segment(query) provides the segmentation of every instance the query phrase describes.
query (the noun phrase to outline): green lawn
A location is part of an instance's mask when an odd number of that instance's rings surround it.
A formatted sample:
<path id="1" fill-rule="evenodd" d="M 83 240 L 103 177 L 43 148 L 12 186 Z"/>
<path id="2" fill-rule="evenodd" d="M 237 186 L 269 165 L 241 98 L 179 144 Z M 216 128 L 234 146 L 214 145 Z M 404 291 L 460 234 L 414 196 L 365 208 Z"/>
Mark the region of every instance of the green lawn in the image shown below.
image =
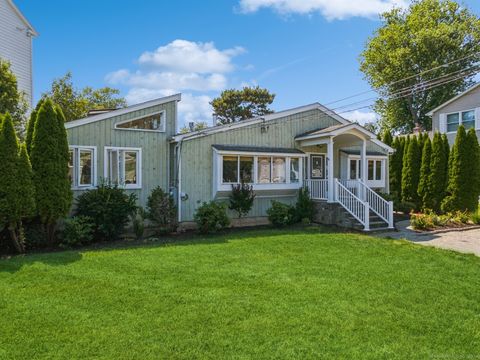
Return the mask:
<path id="1" fill-rule="evenodd" d="M 355 234 L 322 233 L 317 229 L 301 230 L 251 230 L 220 236 L 200 237 L 167 245 L 148 245 L 130 248 L 64 252 L 25 256 L 0 261 L 0 359 L 76 358 L 121 359 L 262 359 L 266 358 L 397 359 L 472 359 L 480 358 L 480 259 L 472 256 Z"/>

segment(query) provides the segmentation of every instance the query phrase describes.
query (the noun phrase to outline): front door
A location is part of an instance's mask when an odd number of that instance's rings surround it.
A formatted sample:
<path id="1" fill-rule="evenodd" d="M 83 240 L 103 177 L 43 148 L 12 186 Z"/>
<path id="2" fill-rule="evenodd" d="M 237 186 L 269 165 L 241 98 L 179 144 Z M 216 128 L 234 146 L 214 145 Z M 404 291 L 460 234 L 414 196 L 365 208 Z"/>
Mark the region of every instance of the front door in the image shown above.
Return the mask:
<path id="1" fill-rule="evenodd" d="M 311 179 L 325 179 L 325 155 L 311 154 L 310 157 L 310 174 L 309 174 Z"/>

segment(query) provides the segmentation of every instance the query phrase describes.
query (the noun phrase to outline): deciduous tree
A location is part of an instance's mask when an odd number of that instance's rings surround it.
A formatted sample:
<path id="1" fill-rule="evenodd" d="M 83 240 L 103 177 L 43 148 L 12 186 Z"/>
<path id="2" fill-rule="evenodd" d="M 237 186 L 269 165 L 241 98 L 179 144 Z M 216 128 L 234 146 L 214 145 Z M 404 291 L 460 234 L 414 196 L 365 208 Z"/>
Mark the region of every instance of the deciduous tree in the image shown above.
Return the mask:
<path id="1" fill-rule="evenodd" d="M 20 92 L 18 89 L 17 79 L 11 70 L 9 62 L 5 61 L 0 58 L 0 114 L 10 113 L 17 134 L 22 135 L 25 127 L 25 117 L 28 107 L 28 106 L 24 93 Z"/>

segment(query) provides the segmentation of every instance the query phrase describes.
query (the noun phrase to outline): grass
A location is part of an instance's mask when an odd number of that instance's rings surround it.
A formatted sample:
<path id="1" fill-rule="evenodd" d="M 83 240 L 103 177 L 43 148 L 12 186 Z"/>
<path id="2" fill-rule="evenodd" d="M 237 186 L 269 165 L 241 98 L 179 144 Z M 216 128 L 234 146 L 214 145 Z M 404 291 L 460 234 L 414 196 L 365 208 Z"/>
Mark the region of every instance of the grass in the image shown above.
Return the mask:
<path id="1" fill-rule="evenodd" d="M 375 359 L 480 358 L 480 258 L 414 245 L 406 242 L 378 239 L 358 234 L 322 233 L 317 229 L 287 230 L 252 230 L 211 237 L 200 237 L 178 243 L 89 251 L 69 251 L 0 260 L 0 359 L 64 358 L 129 359 L 270 359 L 288 358 Z"/>

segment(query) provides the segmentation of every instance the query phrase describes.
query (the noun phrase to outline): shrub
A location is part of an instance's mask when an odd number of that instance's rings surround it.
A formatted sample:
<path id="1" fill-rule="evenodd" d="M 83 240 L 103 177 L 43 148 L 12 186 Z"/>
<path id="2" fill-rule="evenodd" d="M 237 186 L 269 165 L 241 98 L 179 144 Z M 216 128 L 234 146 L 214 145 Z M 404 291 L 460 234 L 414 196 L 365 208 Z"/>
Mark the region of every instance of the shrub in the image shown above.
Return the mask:
<path id="1" fill-rule="evenodd" d="M 195 214 L 194 219 L 197 224 L 199 232 L 203 233 L 207 233 L 216 232 L 222 230 L 226 228 L 230 225 L 230 221 L 227 215 L 226 210 L 226 205 L 212 201 L 207 203 L 205 202 L 197 209 Z"/>
<path id="2" fill-rule="evenodd" d="M 470 221 L 470 216 L 468 212 L 464 211 L 465 212 L 460 211 L 456 211 L 454 212 L 446 214 L 449 218 L 449 222 L 455 225 L 459 225 L 466 224 Z"/>
<path id="3" fill-rule="evenodd" d="M 47 235 L 45 227 L 41 222 L 38 217 L 24 223 L 25 235 L 25 246 L 27 251 L 30 250 L 45 248 L 47 244 Z"/>
<path id="4" fill-rule="evenodd" d="M 155 187 L 149 196 L 147 202 L 147 207 L 145 217 L 153 223 L 157 228 L 157 232 L 160 234 L 166 234 L 175 231 L 177 227 L 177 211 L 173 197 L 167 193 L 160 187 Z"/>
<path id="5" fill-rule="evenodd" d="M 410 223 L 413 228 L 417 230 L 427 230 L 431 229 L 435 227 L 433 219 L 431 215 L 430 214 L 416 213 L 411 213 L 410 219 Z"/>
<path id="6" fill-rule="evenodd" d="M 480 223 L 480 209 L 477 209 L 477 211 L 471 214 L 471 221 L 475 224 L 479 225 Z"/>
<path id="7" fill-rule="evenodd" d="M 229 209 L 237 212 L 239 218 L 246 215 L 251 209 L 254 203 L 255 195 L 253 190 L 253 186 L 243 183 L 235 185 L 232 185 L 232 190 L 229 196 Z"/>
<path id="8" fill-rule="evenodd" d="M 62 244 L 69 246 L 85 245 L 93 242 L 94 238 L 93 234 L 94 230 L 94 223 L 92 218 L 85 216 L 76 216 L 76 217 L 65 219 L 64 226 Z"/>
<path id="9" fill-rule="evenodd" d="M 313 219 L 315 212 L 314 203 L 310 197 L 310 194 L 308 188 L 300 188 L 298 195 L 298 199 L 295 208 L 295 221 L 297 222 L 310 223 Z"/>
<path id="10" fill-rule="evenodd" d="M 145 227 L 144 219 L 145 219 L 144 215 L 145 215 L 143 208 L 139 207 L 136 212 L 132 217 L 133 231 L 135 235 L 137 240 L 141 240 L 143 238 Z"/>
<path id="11" fill-rule="evenodd" d="M 121 235 L 129 221 L 130 217 L 136 210 L 136 202 L 137 198 L 135 194 L 127 194 L 124 189 L 119 188 L 117 185 L 102 184 L 96 189 L 86 191 L 78 197 L 76 215 L 79 216 L 86 216 L 92 218 L 94 223 L 94 234 L 96 239 L 110 241 L 115 240 Z"/>
<path id="12" fill-rule="evenodd" d="M 268 219 L 273 225 L 277 227 L 281 227 L 295 223 L 295 207 L 282 203 L 278 201 L 272 200 L 272 206 L 267 211 Z"/>
<path id="13" fill-rule="evenodd" d="M 407 214 L 414 210 L 416 206 L 414 203 L 405 201 L 396 201 L 398 202 L 394 202 L 394 207 L 395 211 L 405 213 L 403 214 Z"/>

